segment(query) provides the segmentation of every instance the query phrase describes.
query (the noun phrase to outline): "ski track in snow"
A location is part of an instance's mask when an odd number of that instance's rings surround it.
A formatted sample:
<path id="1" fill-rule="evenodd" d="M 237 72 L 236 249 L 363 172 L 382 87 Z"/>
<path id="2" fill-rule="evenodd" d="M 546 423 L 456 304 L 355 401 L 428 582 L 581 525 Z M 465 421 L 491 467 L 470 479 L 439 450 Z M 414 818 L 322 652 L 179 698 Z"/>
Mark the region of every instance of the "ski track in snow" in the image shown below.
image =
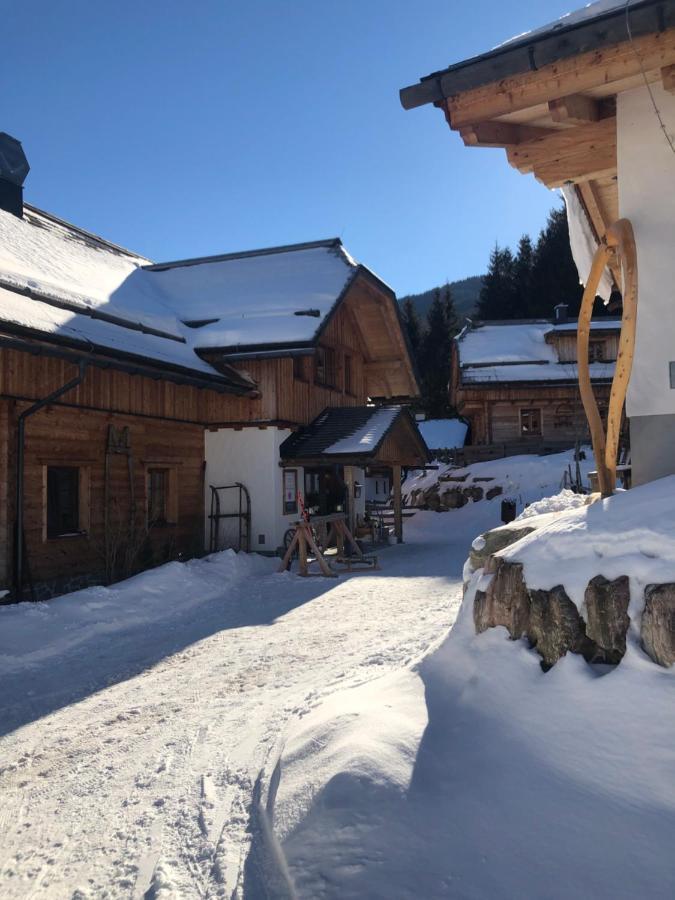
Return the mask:
<path id="1" fill-rule="evenodd" d="M 343 577 L 335 581 L 265 573 L 228 586 L 219 599 L 193 608 L 158 629 L 135 628 L 120 636 L 100 636 L 60 657 L 25 670 L 4 689 L 2 720 L 24 722 L 0 740 L 0 787 L 2 791 L 0 866 L 0 892 L 3 898 L 141 898 L 145 899 L 243 897 L 243 871 L 254 834 L 252 800 L 261 771 L 268 778 L 276 763 L 286 727 L 335 690 L 365 682 L 410 664 L 441 641 L 456 617 L 461 597 L 461 565 L 473 534 L 493 523 L 497 506 L 479 503 L 459 535 L 450 515 L 442 547 L 438 546 L 438 528 L 432 533 L 409 525 L 408 543 L 383 552 L 381 573 Z"/>

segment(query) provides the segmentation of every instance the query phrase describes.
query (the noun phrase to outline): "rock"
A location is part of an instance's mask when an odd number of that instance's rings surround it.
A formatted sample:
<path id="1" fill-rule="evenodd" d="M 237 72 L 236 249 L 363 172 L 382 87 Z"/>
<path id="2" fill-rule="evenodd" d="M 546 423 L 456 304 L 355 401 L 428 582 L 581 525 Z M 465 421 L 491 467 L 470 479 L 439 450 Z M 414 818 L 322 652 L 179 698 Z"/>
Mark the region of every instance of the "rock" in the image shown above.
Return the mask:
<path id="1" fill-rule="evenodd" d="M 531 526 L 520 525 L 504 527 L 481 534 L 483 541 L 481 546 L 472 545 L 469 558 L 472 571 L 484 567 L 489 557 L 531 533 L 535 529 Z"/>
<path id="2" fill-rule="evenodd" d="M 474 477 L 473 480 L 474 483 L 485 482 L 490 482 L 495 480 L 495 478 L 491 476 L 485 476 L 483 477 Z"/>
<path id="3" fill-rule="evenodd" d="M 592 657 L 595 648 L 589 645 L 585 629 L 585 624 L 574 604 L 567 595 L 563 586 L 559 585 L 549 590 L 529 590 L 530 608 L 529 623 L 527 634 L 530 641 L 542 657 L 542 667 L 546 672 L 563 656 L 569 651 L 580 653 Z"/>
<path id="4" fill-rule="evenodd" d="M 448 509 L 457 509 L 462 507 L 467 504 L 468 500 L 464 495 L 463 491 L 456 489 L 446 490 L 441 496 L 441 504 Z"/>
<path id="5" fill-rule="evenodd" d="M 465 497 L 467 501 L 477 502 L 483 499 L 484 495 L 484 489 L 476 485 L 472 485 L 462 489 L 461 493 Z"/>
<path id="6" fill-rule="evenodd" d="M 627 613 L 630 600 L 629 579 L 625 575 L 611 581 L 599 574 L 589 582 L 585 592 L 586 622 L 586 634 L 597 645 L 597 654 L 593 661 L 618 664 L 626 651 L 626 636 L 630 621 Z"/>
<path id="7" fill-rule="evenodd" d="M 439 482 L 464 482 L 468 477 L 469 473 L 467 473 L 463 475 L 451 475 L 447 474 L 445 475 L 439 476 Z"/>
<path id="8" fill-rule="evenodd" d="M 481 633 L 489 628 L 501 625 L 506 627 L 512 639 L 518 639 L 527 631 L 530 607 L 527 589 L 523 580 L 522 564 L 511 563 L 499 557 L 494 557 L 487 561 L 486 572 L 494 576 L 485 591 L 476 591 L 473 612 L 476 632 Z"/>
<path id="9" fill-rule="evenodd" d="M 675 661 L 675 584 L 671 583 L 656 585 L 648 585 L 645 590 L 645 603 L 641 623 L 641 630 L 642 646 L 651 658 L 660 665 L 670 667 Z"/>
<path id="10" fill-rule="evenodd" d="M 487 500 L 491 500 L 503 493 L 503 490 L 502 486 L 495 486 L 486 491 L 485 497 Z"/>
<path id="11" fill-rule="evenodd" d="M 424 497 L 424 508 L 428 510 L 434 511 L 438 511 L 441 505 L 441 499 L 437 493 L 430 493 Z"/>

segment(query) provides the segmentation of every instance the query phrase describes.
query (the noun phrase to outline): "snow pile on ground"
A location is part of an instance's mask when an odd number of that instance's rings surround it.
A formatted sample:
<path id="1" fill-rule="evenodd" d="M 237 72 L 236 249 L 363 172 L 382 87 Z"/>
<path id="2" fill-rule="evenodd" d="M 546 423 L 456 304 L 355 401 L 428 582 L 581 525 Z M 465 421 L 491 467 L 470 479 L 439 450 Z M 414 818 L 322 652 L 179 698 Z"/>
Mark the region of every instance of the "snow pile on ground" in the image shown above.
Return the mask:
<path id="1" fill-rule="evenodd" d="M 578 508 L 588 505 L 589 499 L 588 495 L 578 494 L 569 489 L 564 489 L 559 493 L 530 503 L 517 518 L 520 520 L 551 513 L 555 513 Z"/>
<path id="2" fill-rule="evenodd" d="M 522 563 L 524 579 L 530 589 L 549 589 L 562 582 L 568 595 L 581 610 L 586 585 L 595 576 L 602 573 L 609 581 L 624 575 L 629 576 L 632 602 L 629 614 L 634 624 L 640 615 L 646 585 L 675 582 L 675 476 L 670 476 L 585 506 L 570 509 L 553 518 L 543 526 L 500 552 L 500 556 L 514 562 Z"/>
<path id="3" fill-rule="evenodd" d="M 373 739 L 361 757 L 364 784 L 381 764 L 367 766 L 372 753 L 404 787 L 426 719 L 421 684 L 409 671 L 410 663 L 441 644 L 461 603 L 461 570 L 467 542 L 464 530 L 438 526 L 442 518 L 423 511 L 405 523 L 406 542 L 381 551 L 381 570 L 330 579 L 275 572 L 279 561 L 224 553 L 198 563 L 169 565 L 109 589 L 85 591 L 39 605 L 26 604 L 0 610 L 0 638 L 4 655 L 0 701 L 0 794 L 2 798 L 0 857 L 0 897 L 4 900 L 35 898 L 243 898 L 283 897 L 263 859 L 269 830 L 257 804 L 264 773 L 273 773 L 289 727 L 308 722 L 332 696 L 352 687 L 362 689 L 360 709 L 370 708 Z M 383 685 L 400 673 L 416 690 L 401 708 L 402 684 L 390 690 L 385 701 L 400 710 L 388 731 L 381 729 L 382 710 L 366 686 L 373 681 Z M 478 503 L 465 511 L 464 528 L 472 535 L 498 523 L 498 507 Z M 363 737 L 354 716 L 355 732 L 343 718 L 345 740 L 325 769 L 326 778 L 345 765 L 339 757 Z"/>
<path id="4" fill-rule="evenodd" d="M 146 626 L 151 629 L 163 621 L 222 596 L 228 588 L 250 576 L 272 571 L 279 562 L 263 557 L 226 550 L 198 560 L 194 559 L 185 563 L 171 562 L 109 587 L 100 586 L 89 588 L 40 603 L 25 603 L 0 607 L 0 677 L 57 656 L 81 644 L 103 636 L 115 641 L 116 633 L 130 628 Z"/>
<path id="5" fill-rule="evenodd" d="M 438 484 L 441 491 L 452 486 L 465 487 L 475 484 L 482 486 L 486 491 L 494 487 L 501 487 L 503 492 L 495 498 L 498 502 L 507 498 L 516 500 L 519 511 L 527 505 L 554 494 L 558 494 L 563 487 L 566 473 L 575 476 L 574 449 L 559 453 L 541 456 L 531 454 L 514 456 L 475 464 L 465 467 L 457 467 L 451 464 L 439 466 L 438 470 L 427 470 L 416 475 L 413 471 L 403 484 L 403 493 L 406 503 L 410 503 L 414 491 L 428 491 Z M 591 448 L 583 448 L 585 458 L 580 463 L 582 482 L 589 488 L 588 473 L 596 468 Z M 450 475 L 453 481 L 444 481 Z"/>
<path id="6" fill-rule="evenodd" d="M 675 671 L 661 668 L 648 659 L 631 631 L 622 665 L 612 669 L 592 666 L 570 653 L 546 674 L 525 640 L 510 641 L 503 627 L 475 635 L 472 613 L 475 592 L 482 573 L 472 576 L 456 625 L 438 650 L 403 674 L 336 696 L 299 723 L 279 761 L 275 827 L 298 898 L 382 898 L 457 897 L 486 900 L 497 897 L 595 897 L 604 900 L 672 897 L 675 883 L 675 716 Z M 587 507 L 547 515 L 566 542 L 560 554 L 553 540 L 542 542 L 552 556 L 536 553 L 534 536 L 505 551 L 534 564 L 547 584 L 575 575 L 579 564 L 591 574 L 631 573 L 655 565 L 651 578 L 675 577 L 672 513 L 675 478 L 638 490 L 642 498 L 632 502 L 630 492 Z M 446 529 L 449 518 L 421 512 L 427 528 Z M 452 519 L 454 527 L 483 506 L 461 508 Z M 423 718 L 428 721 L 418 741 L 416 736 Z"/>

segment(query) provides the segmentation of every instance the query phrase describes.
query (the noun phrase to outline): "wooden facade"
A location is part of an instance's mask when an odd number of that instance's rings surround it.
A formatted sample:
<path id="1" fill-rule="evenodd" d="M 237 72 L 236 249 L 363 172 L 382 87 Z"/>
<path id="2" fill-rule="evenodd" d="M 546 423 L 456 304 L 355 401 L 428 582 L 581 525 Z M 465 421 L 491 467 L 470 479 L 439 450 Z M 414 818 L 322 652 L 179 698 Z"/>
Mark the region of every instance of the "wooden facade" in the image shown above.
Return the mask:
<path id="1" fill-rule="evenodd" d="M 254 381 L 257 389 L 244 396 L 209 388 L 208 375 L 202 388 L 146 369 L 135 375 L 102 354 L 57 350 L 36 335 L 0 345 L 0 587 L 11 588 L 16 579 L 16 546 L 15 542 L 18 421 L 21 413 L 77 376 L 79 360 L 88 360 L 81 383 L 25 419 L 22 596 L 46 597 L 95 582 L 109 581 L 173 558 L 203 553 L 205 429 L 260 427 L 298 428 L 312 421 L 325 407 L 363 406 L 371 396 L 414 395 L 418 388 L 395 310 L 395 298 L 359 277 L 334 309 L 317 342 L 301 354 L 252 359 L 235 364 Z M 71 529 L 55 534 L 50 522 L 54 491 L 69 494 Z M 159 521 L 152 520 L 157 503 L 162 511 Z"/>
<path id="2" fill-rule="evenodd" d="M 590 435 L 577 381 L 571 378 L 558 380 L 543 377 L 535 381 L 508 380 L 507 374 L 499 381 L 473 381 L 466 377 L 461 358 L 461 341 L 454 341 L 450 389 L 450 402 L 469 423 L 469 443 L 475 445 L 505 444 L 516 449 L 519 444 L 524 450 L 546 446 L 572 446 L 578 441 L 589 441 Z M 594 329 L 591 348 L 595 361 L 610 363 L 616 359 L 618 348 L 618 329 Z M 576 364 L 576 330 L 556 331 L 552 329 L 546 336 L 545 341 L 552 345 L 560 363 Z M 611 385 L 608 378 L 593 385 L 602 414 L 606 414 Z M 499 371 L 517 373 L 518 366 L 508 366 Z M 548 373 L 551 366 L 544 366 L 542 371 Z"/>

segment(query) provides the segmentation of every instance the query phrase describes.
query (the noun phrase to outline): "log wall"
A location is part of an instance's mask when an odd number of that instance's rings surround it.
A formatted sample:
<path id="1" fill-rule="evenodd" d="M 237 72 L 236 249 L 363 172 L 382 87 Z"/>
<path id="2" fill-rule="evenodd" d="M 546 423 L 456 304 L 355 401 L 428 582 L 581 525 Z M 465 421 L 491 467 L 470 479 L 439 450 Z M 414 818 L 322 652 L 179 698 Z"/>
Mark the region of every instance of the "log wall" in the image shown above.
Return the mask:
<path id="1" fill-rule="evenodd" d="M 80 409 L 50 406 L 26 419 L 24 513 L 26 549 L 30 578 L 37 588 L 38 597 L 73 589 L 91 581 L 105 581 L 104 488 L 105 457 L 109 426 L 129 429 L 137 514 L 133 569 L 139 570 L 181 555 L 188 557 L 203 552 L 203 470 L 204 442 L 202 426 L 90 411 L 84 415 Z M 75 466 L 81 468 L 80 491 L 81 526 L 86 525 L 86 534 L 48 539 L 46 532 L 46 469 L 48 465 Z M 131 493 L 126 456 L 114 455 L 110 467 L 110 527 L 113 538 L 119 544 L 121 535 L 128 536 Z M 169 504 L 174 521 L 170 524 L 147 528 L 147 469 L 152 466 L 167 468 L 171 471 Z M 0 471 L 14 455 L 17 416 L 28 404 L 4 400 L 2 404 L 0 420 L 6 424 L 0 444 L 4 451 Z M 10 531 L 15 515 L 15 502 L 12 490 L 7 503 L 2 503 L 5 519 L 0 524 L 0 531 L 5 537 L 0 548 L 3 584 L 8 587 L 12 576 Z M 5 477 L 1 484 L 6 496 L 8 481 Z"/>

